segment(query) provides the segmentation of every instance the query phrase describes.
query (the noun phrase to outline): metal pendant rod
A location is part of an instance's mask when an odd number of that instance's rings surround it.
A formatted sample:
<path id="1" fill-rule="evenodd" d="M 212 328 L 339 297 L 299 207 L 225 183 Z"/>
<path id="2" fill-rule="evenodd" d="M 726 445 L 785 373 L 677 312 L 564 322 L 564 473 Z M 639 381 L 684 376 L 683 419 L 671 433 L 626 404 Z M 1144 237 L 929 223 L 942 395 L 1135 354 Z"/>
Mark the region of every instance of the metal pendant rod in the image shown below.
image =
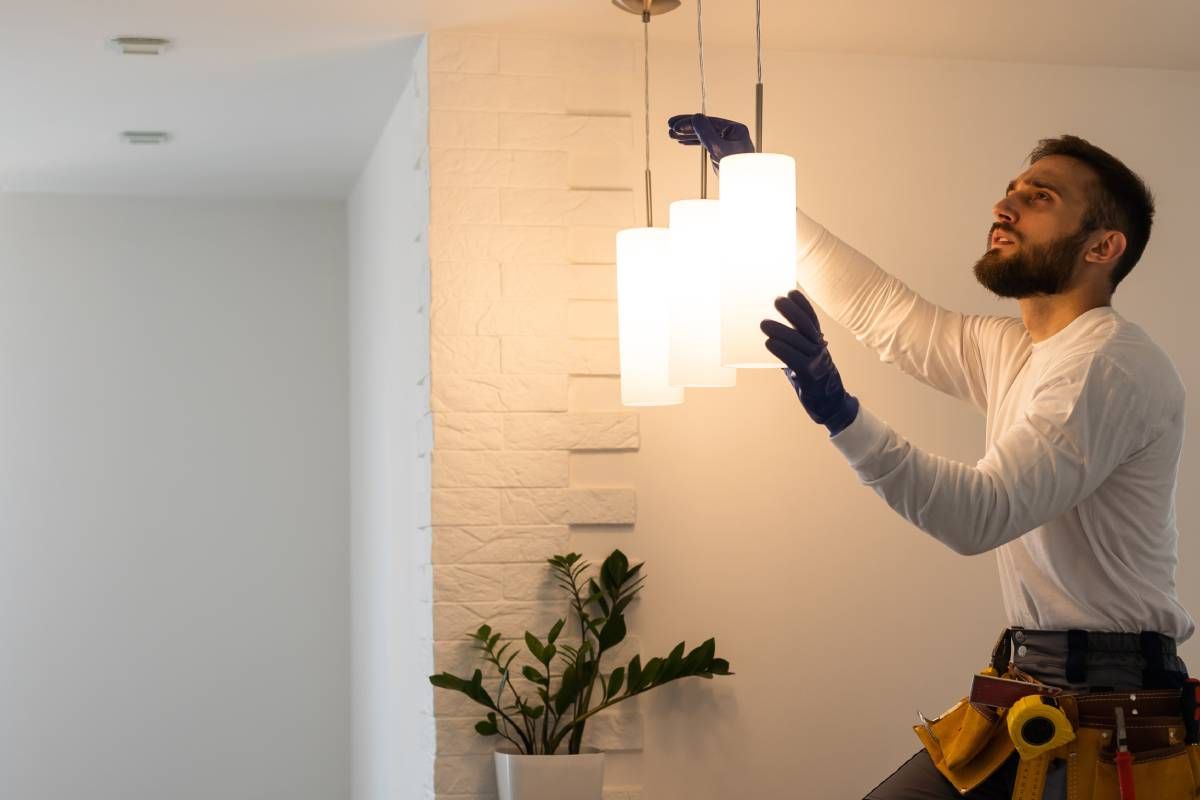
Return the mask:
<path id="1" fill-rule="evenodd" d="M 701 199 L 707 199 L 708 195 L 707 180 L 709 160 L 707 151 L 702 145 L 700 148 L 700 193 Z"/>
<path id="2" fill-rule="evenodd" d="M 764 93 L 763 84 L 760 82 L 756 84 L 756 123 L 755 142 L 756 152 L 761 153 L 763 145 L 762 138 Z"/>

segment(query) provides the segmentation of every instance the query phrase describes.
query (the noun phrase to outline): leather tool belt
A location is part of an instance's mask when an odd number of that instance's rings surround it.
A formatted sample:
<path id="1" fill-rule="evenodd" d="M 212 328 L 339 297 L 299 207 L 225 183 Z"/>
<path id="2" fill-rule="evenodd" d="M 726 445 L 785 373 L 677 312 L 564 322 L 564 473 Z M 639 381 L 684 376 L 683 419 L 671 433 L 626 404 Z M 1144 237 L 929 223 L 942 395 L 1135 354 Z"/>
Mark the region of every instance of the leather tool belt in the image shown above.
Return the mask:
<path id="1" fill-rule="evenodd" d="M 1018 767 L 1013 800 L 1042 800 L 1047 768 L 1054 759 L 1062 759 L 1067 765 L 1067 800 L 1121 800 L 1116 768 L 1115 709 L 1123 709 L 1129 751 L 1134 755 L 1133 776 L 1139 800 L 1193 800 L 1200 796 L 1200 746 L 1195 731 L 1196 700 L 1200 700 L 1200 683 L 1193 680 L 1181 689 L 1165 689 L 1080 693 L 1047 686 L 1011 663 L 1002 675 L 991 666 L 975 676 L 971 693 L 935 719 L 923 718 L 913 728 L 939 771 L 964 795 L 979 786 L 1010 758 L 1016 749 L 1004 720 L 1010 706 L 1026 695 L 1039 694 L 1053 699 L 1069 720 L 1076 736 L 1070 741 L 1033 759 L 1023 759 Z"/>

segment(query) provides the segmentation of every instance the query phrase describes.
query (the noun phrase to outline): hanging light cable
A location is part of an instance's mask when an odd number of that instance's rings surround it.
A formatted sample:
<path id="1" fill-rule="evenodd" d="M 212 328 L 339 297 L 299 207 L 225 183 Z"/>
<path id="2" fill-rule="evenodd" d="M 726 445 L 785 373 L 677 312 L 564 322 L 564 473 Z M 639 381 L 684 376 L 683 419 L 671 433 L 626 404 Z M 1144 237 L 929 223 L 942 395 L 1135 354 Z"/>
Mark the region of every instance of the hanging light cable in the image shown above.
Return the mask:
<path id="1" fill-rule="evenodd" d="M 700 89 L 701 113 L 707 115 L 707 96 L 704 59 L 702 13 L 702 0 L 697 0 L 697 28 Z M 706 199 L 708 195 L 707 190 L 708 168 L 709 156 L 706 148 L 700 146 L 700 171 L 701 199 Z"/>
<path id="2" fill-rule="evenodd" d="M 763 107 L 761 19 L 761 0 L 756 0 L 756 53 L 758 72 L 756 87 L 756 152 L 726 156 L 720 162 L 721 234 L 723 244 L 721 342 L 721 363 L 726 366 L 745 368 L 778 368 L 778 362 L 764 348 L 759 323 L 764 317 L 777 316 L 773 304 L 774 297 L 786 294 L 795 284 L 795 220 L 796 196 L 794 159 L 787 155 L 761 152 Z"/>
<path id="3" fill-rule="evenodd" d="M 721 278 L 720 201 L 707 198 L 708 151 L 701 146 L 701 198 L 671 202 L 669 220 L 671 255 L 670 354 L 669 377 L 671 385 L 695 387 L 730 387 L 736 385 L 736 369 L 721 366 Z M 702 0 L 697 0 L 697 35 L 698 39 L 701 113 L 707 113 L 707 94 L 705 77 L 702 14 Z"/>
<path id="4" fill-rule="evenodd" d="M 653 228 L 653 210 L 649 131 L 650 119 L 649 24 L 657 2 L 659 13 L 678 6 L 656 0 L 643 0 L 641 11 L 644 36 L 645 187 L 646 195 L 646 227 L 619 230 L 616 237 L 619 344 L 622 404 L 629 406 L 675 405 L 684 402 L 684 389 L 669 384 L 670 316 L 668 312 L 670 293 L 670 242 L 668 228 Z M 618 6 L 630 11 L 628 0 L 614 1 Z"/>

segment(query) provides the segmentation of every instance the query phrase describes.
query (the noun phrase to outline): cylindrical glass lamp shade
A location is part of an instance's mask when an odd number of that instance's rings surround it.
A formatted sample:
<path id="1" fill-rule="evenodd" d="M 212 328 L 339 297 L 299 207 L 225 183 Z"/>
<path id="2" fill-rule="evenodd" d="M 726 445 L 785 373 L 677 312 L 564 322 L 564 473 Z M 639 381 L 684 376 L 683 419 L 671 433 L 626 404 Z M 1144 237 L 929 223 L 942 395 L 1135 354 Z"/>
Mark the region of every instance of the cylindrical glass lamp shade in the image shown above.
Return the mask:
<path id="1" fill-rule="evenodd" d="M 762 319 L 779 316 L 773 305 L 775 298 L 795 288 L 796 260 L 796 200 L 794 159 L 783 154 L 749 153 L 727 156 L 720 161 L 720 190 L 722 249 L 722 280 L 721 363 L 727 367 L 750 368 L 778 368 L 781 363 L 764 348 L 765 338 L 759 326 Z"/>
<path id="2" fill-rule="evenodd" d="M 669 384 L 670 314 L 669 310 L 670 274 L 670 247 L 669 230 L 665 228 L 631 228 L 618 231 L 616 240 L 620 371 L 622 404 L 629 406 L 673 405 L 684 402 L 684 389 Z"/>
<path id="3" fill-rule="evenodd" d="M 710 387 L 730 387 L 736 384 L 736 369 L 720 365 L 721 303 L 720 286 L 721 274 L 720 201 L 707 199 L 673 201 L 670 205 L 671 276 L 669 285 L 671 318 L 669 382 L 675 386 Z"/>

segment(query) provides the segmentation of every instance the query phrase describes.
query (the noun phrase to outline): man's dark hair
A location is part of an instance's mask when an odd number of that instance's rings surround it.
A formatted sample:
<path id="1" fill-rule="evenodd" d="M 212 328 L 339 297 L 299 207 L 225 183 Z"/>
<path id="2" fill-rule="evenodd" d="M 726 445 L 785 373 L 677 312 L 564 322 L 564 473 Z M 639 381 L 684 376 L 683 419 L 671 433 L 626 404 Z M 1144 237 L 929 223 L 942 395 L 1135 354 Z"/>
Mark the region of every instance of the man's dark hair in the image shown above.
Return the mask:
<path id="1" fill-rule="evenodd" d="M 1110 278 L 1113 291 L 1140 259 L 1149 239 L 1155 210 L 1153 196 L 1143 180 L 1117 158 L 1083 139 L 1072 135 L 1063 135 L 1055 139 L 1042 139 L 1029 155 L 1030 165 L 1047 156 L 1057 155 L 1070 157 L 1082 162 L 1092 169 L 1097 178 L 1097 187 L 1090 195 L 1082 226 L 1083 231 L 1103 229 L 1120 231 L 1125 235 L 1127 243 L 1125 251 L 1114 267 Z"/>

